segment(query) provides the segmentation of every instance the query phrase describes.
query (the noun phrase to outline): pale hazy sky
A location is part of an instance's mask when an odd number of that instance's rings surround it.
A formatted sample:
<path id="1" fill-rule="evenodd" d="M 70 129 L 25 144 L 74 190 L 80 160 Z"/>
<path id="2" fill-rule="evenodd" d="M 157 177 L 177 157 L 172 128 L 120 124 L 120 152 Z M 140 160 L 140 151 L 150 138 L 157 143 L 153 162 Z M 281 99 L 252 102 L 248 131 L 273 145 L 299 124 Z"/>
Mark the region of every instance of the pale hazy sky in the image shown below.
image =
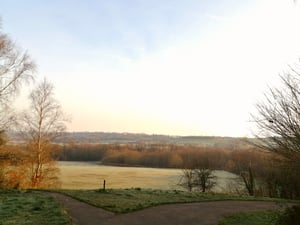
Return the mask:
<path id="1" fill-rule="evenodd" d="M 72 121 L 68 126 L 69 131 L 95 131 L 130 132 L 181 135 L 204 135 L 245 136 L 251 133 L 250 113 L 254 112 L 254 105 L 262 96 L 267 87 L 278 82 L 278 74 L 284 70 L 288 64 L 294 63 L 300 57 L 300 3 L 295 5 L 293 0 L 110 0 L 53 0 L 49 1 L 27 0 L 0 0 L 0 13 L 4 32 L 9 33 L 19 46 L 27 50 L 38 65 L 38 77 L 42 79 L 45 76 L 54 83 L 56 95 L 63 107 L 64 111 L 72 117 Z"/>

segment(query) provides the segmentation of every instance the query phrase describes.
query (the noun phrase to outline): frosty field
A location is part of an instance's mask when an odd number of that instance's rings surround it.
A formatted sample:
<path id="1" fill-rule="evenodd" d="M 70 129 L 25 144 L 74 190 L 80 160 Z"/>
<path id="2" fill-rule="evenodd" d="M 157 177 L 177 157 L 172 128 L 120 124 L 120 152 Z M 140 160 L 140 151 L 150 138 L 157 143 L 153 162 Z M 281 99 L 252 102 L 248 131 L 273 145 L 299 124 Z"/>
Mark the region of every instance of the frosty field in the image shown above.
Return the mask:
<path id="1" fill-rule="evenodd" d="M 107 166 L 95 163 L 96 162 L 72 162 L 60 161 L 58 165 L 60 169 L 60 179 L 62 183 L 62 189 L 98 189 L 103 187 L 103 180 L 106 180 L 106 188 L 146 188 L 167 190 L 170 189 L 182 189 L 177 184 L 182 173 L 180 169 L 165 169 L 153 168 L 131 167 L 125 167 Z M 217 184 L 213 191 L 220 192 L 230 191 L 230 189 L 234 189 L 237 182 L 237 175 L 224 171 L 215 171 L 215 176 L 217 176 Z"/>

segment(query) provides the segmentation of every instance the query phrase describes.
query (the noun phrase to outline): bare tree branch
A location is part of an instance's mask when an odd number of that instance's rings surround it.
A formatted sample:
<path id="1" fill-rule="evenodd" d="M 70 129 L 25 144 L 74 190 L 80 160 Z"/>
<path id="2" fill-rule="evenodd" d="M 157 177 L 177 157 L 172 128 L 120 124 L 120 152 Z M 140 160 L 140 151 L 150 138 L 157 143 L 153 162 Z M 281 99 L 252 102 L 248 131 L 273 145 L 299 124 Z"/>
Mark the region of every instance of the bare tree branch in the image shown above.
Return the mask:
<path id="1" fill-rule="evenodd" d="M 0 118 L 0 130 L 5 130 L 14 120 L 12 115 L 6 116 L 12 113 L 10 108 L 10 104 L 14 97 L 18 94 L 22 84 L 26 83 L 34 79 L 35 65 L 26 52 L 20 50 L 16 45 L 10 38 L 10 37 L 2 32 L 1 25 L 0 28 Z"/>
<path id="2" fill-rule="evenodd" d="M 265 95 L 265 100 L 256 104 L 257 114 L 251 116 L 258 127 L 259 133 L 255 135 L 259 140 L 259 147 L 278 154 L 287 159 L 292 163 L 296 165 L 300 169 L 300 94 L 300 77 L 299 68 L 297 65 L 291 68 L 281 76 L 282 84 L 282 88 L 270 88 L 268 92 Z"/>

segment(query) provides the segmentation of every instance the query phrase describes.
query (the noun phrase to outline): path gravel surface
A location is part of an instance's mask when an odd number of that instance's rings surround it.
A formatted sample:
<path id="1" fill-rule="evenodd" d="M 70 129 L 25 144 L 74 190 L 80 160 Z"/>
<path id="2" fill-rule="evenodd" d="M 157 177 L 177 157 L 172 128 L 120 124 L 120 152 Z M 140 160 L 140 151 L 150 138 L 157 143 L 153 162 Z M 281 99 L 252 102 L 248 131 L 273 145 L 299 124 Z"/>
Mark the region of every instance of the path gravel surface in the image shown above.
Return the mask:
<path id="1" fill-rule="evenodd" d="M 116 214 L 84 203 L 62 194 L 55 193 L 51 193 L 51 195 L 61 202 L 71 217 L 74 225 L 218 225 L 218 222 L 226 215 L 238 212 L 247 211 L 253 211 L 271 209 L 277 209 L 281 207 L 277 204 L 272 202 L 242 201 L 225 201 L 209 202 L 191 203 L 177 204 L 163 205 L 125 214 Z"/>

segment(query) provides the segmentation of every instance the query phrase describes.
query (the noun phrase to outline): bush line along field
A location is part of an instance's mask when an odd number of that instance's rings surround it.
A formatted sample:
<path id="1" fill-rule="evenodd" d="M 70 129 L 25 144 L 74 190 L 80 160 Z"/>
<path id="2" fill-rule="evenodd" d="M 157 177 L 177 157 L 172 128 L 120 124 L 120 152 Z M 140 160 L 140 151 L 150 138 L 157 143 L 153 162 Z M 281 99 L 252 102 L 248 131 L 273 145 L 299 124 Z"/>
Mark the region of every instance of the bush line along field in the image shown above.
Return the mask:
<path id="1" fill-rule="evenodd" d="M 56 146 L 60 149 L 57 154 L 57 159 L 63 161 L 100 161 L 104 164 L 127 166 L 136 166 L 160 168 L 187 168 L 192 167 L 196 160 L 201 160 L 201 163 L 209 164 L 208 166 L 213 169 L 226 170 L 230 172 L 235 172 L 235 167 L 240 167 L 236 164 L 243 164 L 247 161 L 252 160 L 254 163 L 260 161 L 267 156 L 259 153 L 261 152 L 254 148 L 239 149 L 235 148 L 220 148 L 202 147 L 190 145 L 160 144 L 76 144 L 75 143 Z"/>

